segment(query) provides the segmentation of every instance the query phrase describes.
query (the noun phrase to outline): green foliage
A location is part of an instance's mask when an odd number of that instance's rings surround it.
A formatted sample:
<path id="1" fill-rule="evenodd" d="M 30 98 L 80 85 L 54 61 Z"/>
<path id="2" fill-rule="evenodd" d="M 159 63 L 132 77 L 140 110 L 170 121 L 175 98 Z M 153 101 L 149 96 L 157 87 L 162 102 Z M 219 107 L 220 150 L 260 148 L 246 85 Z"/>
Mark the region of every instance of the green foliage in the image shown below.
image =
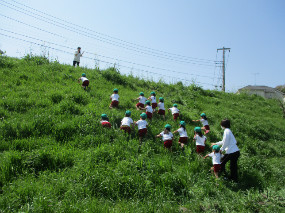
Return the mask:
<path id="1" fill-rule="evenodd" d="M 187 86 L 179 82 L 173 85 L 145 80 L 132 76 L 121 75 L 118 70 L 111 68 L 101 71 L 97 69 L 76 68 L 51 61 L 42 56 L 27 55 L 21 60 L 0 55 L 1 92 L 0 96 L 0 212 L 183 212 L 281 212 L 284 207 L 284 152 L 285 122 L 278 102 L 244 94 L 238 95 L 206 90 L 194 84 Z M 179 136 L 175 135 L 174 144 L 171 152 L 163 148 L 163 142 L 155 136 L 162 131 L 167 123 L 171 124 L 173 131 L 179 128 L 179 122 L 174 122 L 171 114 L 167 114 L 165 121 L 155 113 L 152 121 L 149 121 L 148 134 L 140 147 L 136 127 L 129 136 L 118 128 L 126 110 L 131 110 L 133 120 L 138 120 L 141 112 L 136 110 L 134 100 L 142 90 L 147 98 L 151 91 L 156 91 L 157 97 L 164 96 L 166 109 L 176 103 L 181 113 L 180 119 L 185 121 L 189 138 L 193 138 L 193 128 L 202 124 L 191 121 L 199 119 L 202 112 L 206 113 L 211 128 L 207 141 L 205 154 L 211 151 L 210 143 L 222 140 L 221 120 L 228 117 L 232 123 L 232 130 L 238 142 L 241 153 L 239 164 L 239 183 L 234 183 L 223 179 L 215 180 L 214 176 L 208 172 L 212 164 L 210 160 L 205 160 L 196 154 L 194 145 L 191 141 L 182 153 L 177 141 Z M 119 89 L 120 103 L 118 109 L 109 109 L 110 97 L 115 87 Z M 85 72 L 91 83 L 87 91 L 83 90 L 76 80 Z M 107 129 L 100 126 L 100 115 L 104 113 L 108 115 L 113 128 Z"/>

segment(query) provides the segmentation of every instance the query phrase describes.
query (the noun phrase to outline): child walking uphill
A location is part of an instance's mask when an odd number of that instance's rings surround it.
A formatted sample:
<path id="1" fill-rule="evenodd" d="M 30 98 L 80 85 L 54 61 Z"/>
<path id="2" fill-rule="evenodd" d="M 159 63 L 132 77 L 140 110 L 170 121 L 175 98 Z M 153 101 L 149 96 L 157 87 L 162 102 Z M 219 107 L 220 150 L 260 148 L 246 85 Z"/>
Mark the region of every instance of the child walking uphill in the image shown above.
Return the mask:
<path id="1" fill-rule="evenodd" d="M 81 80 L 82 84 L 81 86 L 84 88 L 85 91 L 89 85 L 89 81 L 86 77 L 86 74 L 84 73 L 82 73 L 82 78 L 81 76 L 78 80 L 78 82 L 79 84 Z"/>
<path id="2" fill-rule="evenodd" d="M 194 130 L 194 135 L 195 133 L 193 140 L 194 141 L 196 141 L 196 152 L 201 155 L 202 152 L 203 154 L 205 147 L 206 139 L 207 139 L 202 133 L 202 131 L 200 127 L 195 127 Z"/>
<path id="3" fill-rule="evenodd" d="M 164 99 L 165 98 L 161 97 L 160 96 L 158 105 L 159 111 L 158 109 L 158 114 L 163 116 L 164 121 L 165 119 L 165 110 L 164 103 Z"/>
<path id="4" fill-rule="evenodd" d="M 208 157 L 212 157 L 212 159 L 213 167 L 211 167 L 211 171 L 214 172 L 215 177 L 217 178 L 219 177 L 218 175 L 221 169 L 221 159 L 223 156 L 220 152 L 220 147 L 218 145 L 214 145 L 212 148 L 213 152 L 205 156 L 204 159 Z"/>
<path id="5" fill-rule="evenodd" d="M 139 108 L 142 110 L 146 110 L 146 112 L 147 118 L 151 120 L 152 118 L 153 112 L 153 108 L 151 106 L 150 100 L 149 102 L 148 100 L 145 102 L 146 106 L 145 108 Z"/>
<path id="6" fill-rule="evenodd" d="M 171 132 L 171 126 L 170 124 L 166 124 L 165 127 L 164 131 L 162 132 L 158 135 L 155 137 L 162 137 L 162 139 L 164 143 L 164 147 L 170 149 L 172 146 L 173 134 Z"/>
<path id="7" fill-rule="evenodd" d="M 110 97 L 110 101 L 111 99 L 112 101 L 109 107 L 111 109 L 114 107 L 118 107 L 119 103 L 119 100 L 118 89 L 115 88 L 113 91 L 113 93 Z"/>
<path id="8" fill-rule="evenodd" d="M 129 135 L 131 132 L 131 124 L 133 128 L 134 126 L 134 124 L 132 118 L 130 118 L 131 114 L 131 111 L 127 110 L 125 113 L 125 117 L 123 118 L 121 122 L 121 126 L 120 129 L 121 129 L 128 133 Z"/>
<path id="9" fill-rule="evenodd" d="M 111 128 L 111 123 L 109 121 L 107 114 L 103 114 L 101 115 L 101 119 L 100 123 L 101 123 L 103 127 Z"/>
<path id="10" fill-rule="evenodd" d="M 169 112 L 170 110 L 173 116 L 173 119 L 176 120 L 179 116 L 179 109 L 177 107 L 179 106 L 177 104 L 173 104 L 173 107 L 168 109 Z"/>
<path id="11" fill-rule="evenodd" d="M 139 100 L 139 103 L 136 104 L 137 111 L 138 110 L 141 108 L 144 108 L 144 105 L 147 100 L 148 99 L 144 97 L 144 93 L 142 92 L 140 92 L 139 95 L 140 96 L 136 99 L 134 100 Z"/>
<path id="12" fill-rule="evenodd" d="M 178 133 L 179 133 L 180 137 L 178 142 L 180 146 L 182 151 L 184 150 L 184 144 L 185 146 L 188 142 L 188 138 L 187 134 L 186 127 L 185 128 L 186 124 L 185 121 L 180 121 L 180 128 L 177 130 L 173 132 L 173 134 Z"/>
<path id="13" fill-rule="evenodd" d="M 147 99 L 150 100 L 151 100 L 152 107 L 154 111 L 155 111 L 155 110 L 157 107 L 156 96 L 155 92 L 151 92 L 150 94 L 152 95 Z"/>
<path id="14" fill-rule="evenodd" d="M 140 120 L 136 121 L 135 123 L 138 127 L 138 132 L 140 144 L 142 144 L 142 140 L 145 136 L 147 133 L 147 128 L 148 124 L 146 120 L 145 120 L 147 117 L 146 113 L 142 113 L 140 116 Z"/>
<path id="15" fill-rule="evenodd" d="M 210 129 L 207 118 L 205 113 L 203 113 L 199 116 L 201 116 L 201 119 L 199 120 L 191 120 L 194 122 L 198 122 L 200 121 L 203 125 L 202 129 L 205 133 L 205 134 L 209 133 Z"/>

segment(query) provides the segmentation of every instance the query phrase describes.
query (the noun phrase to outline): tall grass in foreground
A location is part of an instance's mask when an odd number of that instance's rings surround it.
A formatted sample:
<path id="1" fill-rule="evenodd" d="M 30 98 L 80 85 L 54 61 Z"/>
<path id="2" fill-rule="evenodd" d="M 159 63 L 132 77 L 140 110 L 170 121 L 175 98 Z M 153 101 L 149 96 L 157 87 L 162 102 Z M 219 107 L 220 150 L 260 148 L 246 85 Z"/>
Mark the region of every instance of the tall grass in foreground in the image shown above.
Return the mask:
<path id="1" fill-rule="evenodd" d="M 282 111 L 276 101 L 263 99 L 256 96 L 238 95 L 206 90 L 195 85 L 185 86 L 180 83 L 173 85 L 148 81 L 131 76 L 123 76 L 115 69 L 99 70 L 76 68 L 49 61 L 40 57 L 29 56 L 22 59 L 15 59 L 7 57 L 0 57 L 1 90 L 0 95 L 0 212 L 176 212 L 184 211 L 193 212 L 281 212 L 284 207 L 284 153 L 285 121 L 282 117 Z M 137 120 L 141 112 L 135 110 L 135 103 L 131 100 L 137 97 L 139 92 L 143 90 L 147 96 L 152 90 L 166 99 L 165 106 L 170 107 L 173 103 L 177 103 L 182 113 L 181 118 L 186 121 L 189 138 L 193 137 L 193 129 L 197 124 L 191 122 L 192 119 L 198 119 L 201 112 L 207 113 L 211 128 L 205 152 L 210 152 L 209 144 L 222 139 L 220 120 L 226 117 L 232 121 L 232 130 L 237 139 L 241 154 L 239 162 L 239 183 L 232 183 L 221 179 L 217 181 L 209 172 L 211 161 L 203 159 L 196 155 L 194 143 L 190 143 L 182 153 L 179 148 L 176 136 L 172 153 L 163 149 L 163 143 L 154 136 L 161 132 L 165 123 L 170 123 L 175 131 L 179 122 L 174 122 L 171 115 L 167 115 L 165 121 L 155 115 L 149 126 L 148 133 L 140 151 L 136 130 L 128 138 L 118 127 L 126 109 L 132 110 L 132 119 Z M 120 102 L 119 109 L 109 109 L 109 96 L 114 88 L 119 88 Z M 82 72 L 86 72 L 91 84 L 86 92 L 76 83 Z M 112 125 L 112 129 L 103 129 L 99 123 L 101 113 L 107 113 Z"/>

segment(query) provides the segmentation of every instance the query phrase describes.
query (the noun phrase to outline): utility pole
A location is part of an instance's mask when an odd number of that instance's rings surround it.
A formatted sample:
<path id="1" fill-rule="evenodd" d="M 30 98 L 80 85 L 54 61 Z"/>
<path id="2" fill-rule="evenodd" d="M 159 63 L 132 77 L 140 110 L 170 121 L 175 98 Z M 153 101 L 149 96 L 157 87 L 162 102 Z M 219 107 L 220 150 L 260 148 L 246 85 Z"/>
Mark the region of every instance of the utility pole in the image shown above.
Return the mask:
<path id="1" fill-rule="evenodd" d="M 225 52 L 228 50 L 230 53 L 230 48 L 226 48 L 225 47 L 217 49 L 217 53 L 219 50 L 223 50 L 223 80 L 222 91 L 226 92 L 225 91 Z"/>

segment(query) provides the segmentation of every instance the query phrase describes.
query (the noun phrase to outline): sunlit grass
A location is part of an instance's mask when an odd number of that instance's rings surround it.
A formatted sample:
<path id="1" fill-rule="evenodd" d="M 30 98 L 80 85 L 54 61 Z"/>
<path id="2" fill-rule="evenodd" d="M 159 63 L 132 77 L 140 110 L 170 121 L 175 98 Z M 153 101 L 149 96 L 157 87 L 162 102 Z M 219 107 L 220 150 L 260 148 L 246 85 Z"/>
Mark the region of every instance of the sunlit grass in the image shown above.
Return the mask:
<path id="1" fill-rule="evenodd" d="M 183 211 L 198 212 L 206 211 L 211 212 L 233 211 L 240 212 L 280 212 L 284 206 L 284 152 L 285 122 L 278 104 L 273 100 L 265 100 L 256 96 L 238 95 L 206 90 L 194 85 L 187 87 L 179 83 L 172 85 L 143 80 L 132 76 L 120 75 L 118 71 L 111 68 L 106 70 L 94 70 L 63 65 L 38 57 L 26 57 L 22 60 L 5 57 L 0 58 L 1 89 L 0 96 L 0 212 L 176 212 Z M 191 142 L 182 153 L 178 143 L 178 136 L 175 136 L 172 151 L 163 149 L 163 142 L 154 136 L 161 132 L 166 123 L 170 123 L 175 131 L 179 127 L 179 123 L 173 120 L 171 114 L 167 114 L 165 121 L 156 114 L 149 124 L 148 133 L 140 149 L 136 127 L 129 137 L 118 128 L 126 110 L 131 110 L 133 120 L 138 120 L 141 112 L 135 109 L 135 99 L 142 90 L 148 96 L 151 91 L 156 91 L 158 97 L 163 96 L 167 108 L 177 103 L 181 113 L 181 117 L 187 124 L 186 128 Z M 239 163 L 239 174 L 240 180 L 238 184 L 226 181 L 221 178 L 217 181 L 210 172 L 211 161 L 203 159 L 195 153 L 195 147 L 192 141 L 194 127 L 198 124 L 191 121 L 198 118 L 201 112 L 206 112 L 211 128 L 206 147 L 206 153 L 210 151 L 210 143 L 222 140 L 221 119 L 229 118 L 241 152 Z M 120 102 L 118 109 L 109 109 L 109 98 L 114 88 L 119 88 Z M 91 84 L 85 92 L 76 81 L 84 71 Z M 99 122 L 101 113 L 106 113 L 110 119 L 111 129 L 103 129 Z"/>

